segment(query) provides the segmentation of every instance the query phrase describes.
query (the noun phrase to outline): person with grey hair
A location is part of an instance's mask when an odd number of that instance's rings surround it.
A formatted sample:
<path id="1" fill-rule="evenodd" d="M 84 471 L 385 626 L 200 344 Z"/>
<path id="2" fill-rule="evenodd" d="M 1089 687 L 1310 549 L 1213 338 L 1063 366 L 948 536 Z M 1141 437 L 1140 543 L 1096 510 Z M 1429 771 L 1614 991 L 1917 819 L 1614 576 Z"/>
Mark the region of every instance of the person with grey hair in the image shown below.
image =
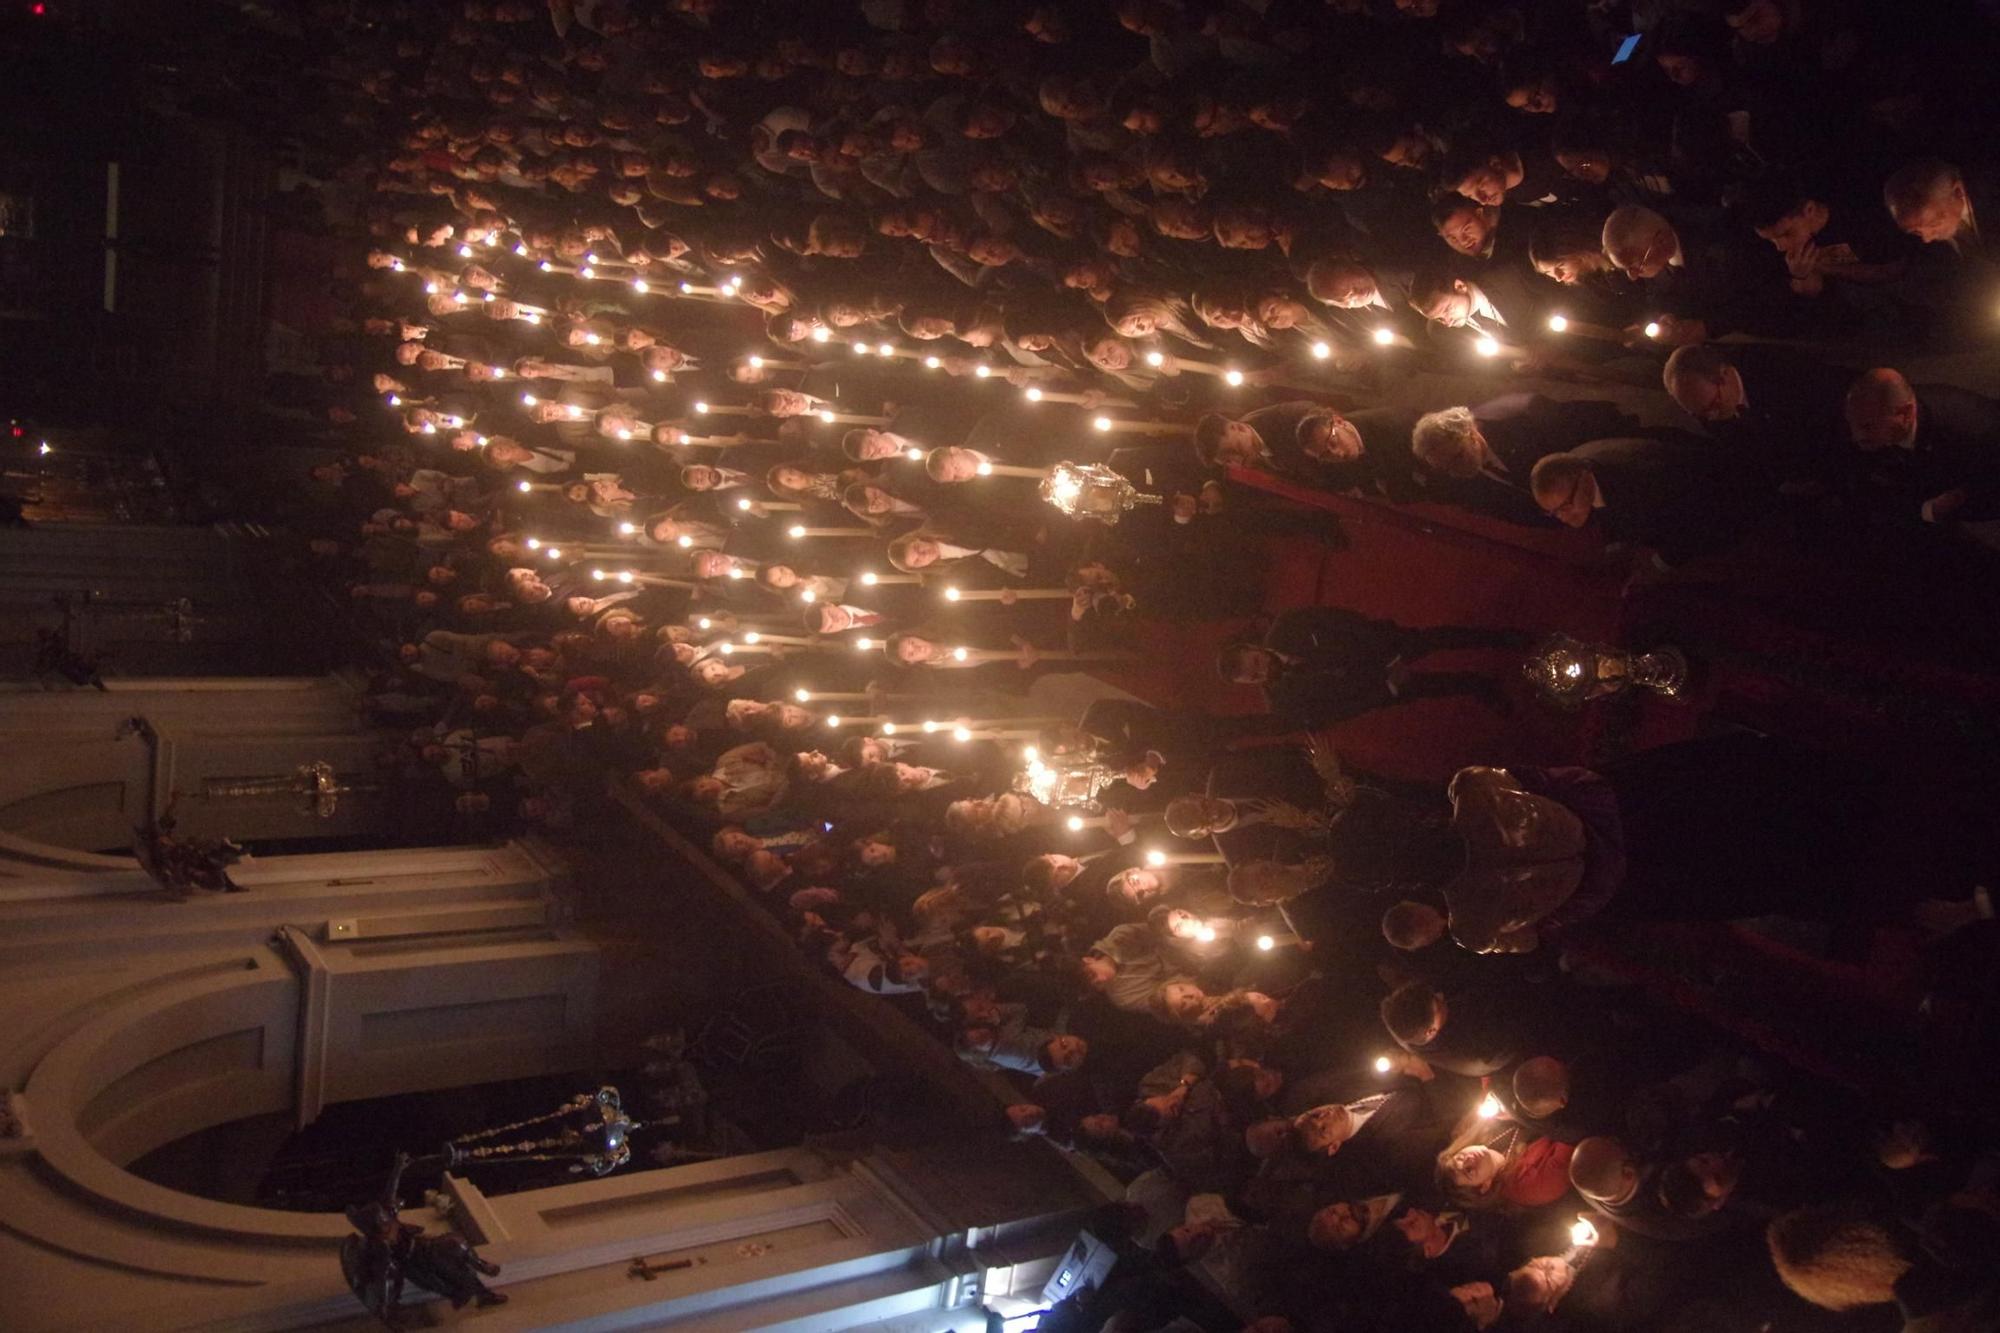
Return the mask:
<path id="1" fill-rule="evenodd" d="M 1611 403 L 1591 400 L 1557 401 L 1530 393 L 1503 395 L 1474 406 L 1451 406 L 1423 415 L 1412 431 L 1411 451 L 1426 498 L 1515 523 L 1538 526 L 1544 521 L 1527 490 L 1528 480 L 1535 464 L 1543 457 L 1593 440 L 1626 433 L 1637 423 Z"/>
<path id="2" fill-rule="evenodd" d="M 1602 226 L 1601 240 L 1607 260 L 1637 286 L 1644 319 L 1625 331 L 1629 345 L 1671 347 L 1693 345 L 1738 329 L 1777 337 L 1793 331 L 1797 323 L 1796 299 L 1761 267 L 1744 245 L 1726 240 L 1709 241 L 1686 234 L 1662 214 L 1639 205 L 1625 205 L 1613 210 Z"/>

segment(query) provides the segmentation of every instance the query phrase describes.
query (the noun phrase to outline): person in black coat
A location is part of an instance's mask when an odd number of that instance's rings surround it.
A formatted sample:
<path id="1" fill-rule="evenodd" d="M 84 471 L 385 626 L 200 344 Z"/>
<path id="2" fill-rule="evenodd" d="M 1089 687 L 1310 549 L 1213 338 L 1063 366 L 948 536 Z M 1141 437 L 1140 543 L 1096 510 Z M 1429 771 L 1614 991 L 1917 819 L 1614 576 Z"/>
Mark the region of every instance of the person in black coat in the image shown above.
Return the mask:
<path id="1" fill-rule="evenodd" d="M 1419 698 L 1469 695 L 1498 704 L 1498 687 L 1492 676 L 1466 672 L 1411 672 L 1408 665 L 1436 651 L 1471 648 L 1520 648 L 1527 640 L 1519 631 L 1457 626 L 1412 628 L 1335 607 L 1310 607 L 1287 612 L 1276 620 L 1262 645 L 1238 644 L 1223 648 L 1217 665 L 1225 680 L 1264 688 L 1270 712 L 1293 729 L 1310 730 L 1375 709 Z"/>
<path id="2" fill-rule="evenodd" d="M 1792 490 L 1824 488 L 1835 479 L 1842 422 L 1840 413 L 1849 374 L 1799 352 L 1781 346 L 1704 344 L 1678 348 L 1666 362 L 1661 378 L 1669 395 L 1732 455 L 1761 471 L 1773 485 Z"/>
<path id="3" fill-rule="evenodd" d="M 1412 464 L 1423 497 L 1515 523 L 1539 525 L 1546 521 L 1527 490 L 1532 468 L 1542 457 L 1632 429 L 1638 422 L 1611 403 L 1591 400 L 1559 401 L 1528 393 L 1512 393 L 1472 406 L 1453 406 L 1418 417 L 1411 431 Z"/>
<path id="4" fill-rule="evenodd" d="M 1595 527 L 1610 543 L 1648 548 L 1663 568 L 1729 549 L 1742 536 L 1765 489 L 1747 469 L 1718 450 L 1687 437 L 1600 440 L 1541 460 L 1530 475 L 1531 492 L 1543 512 L 1572 528 Z"/>
<path id="5" fill-rule="evenodd" d="M 1878 368 L 1866 372 L 1849 388 L 1844 405 L 1849 434 L 1859 452 L 1863 481 L 1884 512 L 1894 519 L 1936 524 L 1978 522 L 2000 518 L 2000 401 L 1947 385 L 1914 386 L 1896 369 Z"/>

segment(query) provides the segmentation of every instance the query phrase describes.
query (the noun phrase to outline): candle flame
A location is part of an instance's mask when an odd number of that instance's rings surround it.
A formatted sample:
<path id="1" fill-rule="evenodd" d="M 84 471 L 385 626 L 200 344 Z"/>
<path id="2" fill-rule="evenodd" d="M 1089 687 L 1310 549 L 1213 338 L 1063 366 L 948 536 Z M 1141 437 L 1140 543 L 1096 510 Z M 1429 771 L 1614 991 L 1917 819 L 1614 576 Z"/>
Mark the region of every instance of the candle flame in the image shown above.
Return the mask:
<path id="1" fill-rule="evenodd" d="M 933 355 L 925 357 L 923 363 L 926 368 L 934 370 L 940 368 L 943 363 L 939 357 Z"/>
<path id="2" fill-rule="evenodd" d="M 1258 936 L 1255 942 L 1259 951 L 1271 951 L 1275 946 L 1276 940 L 1271 936 L 1267 934 Z"/>
<path id="3" fill-rule="evenodd" d="M 1499 343 L 1490 336 L 1481 336 L 1475 344 L 1475 352 L 1482 357 L 1490 358 L 1498 355 L 1501 349 Z"/>
<path id="4" fill-rule="evenodd" d="M 1165 355 L 1157 350 L 1146 352 L 1145 359 L 1147 364 L 1155 368 L 1163 366 L 1165 359 Z"/>
<path id="5" fill-rule="evenodd" d="M 944 595 L 946 600 L 955 602 L 961 599 L 961 591 L 957 588 L 953 587 L 949 587 L 944 590 Z"/>
<path id="6" fill-rule="evenodd" d="M 803 538 L 807 532 L 807 528 L 802 525 L 793 525 L 788 531 L 788 535 L 794 539 Z"/>
<path id="7" fill-rule="evenodd" d="M 1551 331 L 1558 333 L 1565 332 L 1569 326 L 1569 320 L 1563 314 L 1554 314 L 1549 317 L 1548 326 Z"/>
<path id="8" fill-rule="evenodd" d="M 972 737 L 972 733 L 968 728 L 962 727 L 954 728 L 953 734 L 953 738 L 956 742 L 963 743 L 968 742 Z"/>
<path id="9" fill-rule="evenodd" d="M 1112 422 L 1110 418 L 1105 416 L 1099 416 L 1093 419 L 1093 427 L 1100 432 L 1107 432 L 1111 430 L 1112 426 Z"/>
<path id="10" fill-rule="evenodd" d="M 952 656 L 954 660 L 960 661 L 964 661 L 968 659 L 968 650 L 963 647 L 959 647 L 952 650 Z"/>
<path id="11" fill-rule="evenodd" d="M 1071 816 L 1066 822 L 1068 829 L 1073 832 L 1080 831 L 1084 826 L 1084 822 L 1081 816 Z"/>
<path id="12" fill-rule="evenodd" d="M 1245 378 L 1243 372 L 1234 368 L 1225 373 L 1224 380 L 1230 387 L 1240 387 L 1244 382 Z"/>
<path id="13" fill-rule="evenodd" d="M 1330 358 L 1331 352 L 1330 345 L 1323 341 L 1316 341 L 1311 348 L 1311 354 L 1315 359 L 1324 360 Z"/>
<path id="14" fill-rule="evenodd" d="M 1153 850 L 1146 853 L 1146 860 L 1148 865 L 1155 868 L 1164 867 L 1167 863 L 1167 857 L 1163 851 Z"/>
<path id="15" fill-rule="evenodd" d="M 1488 1092 L 1481 1100 L 1477 1108 L 1477 1117 L 1483 1120 L 1496 1118 L 1504 1109 L 1498 1097 Z"/>
<path id="16" fill-rule="evenodd" d="M 1385 327 L 1380 327 L 1373 332 L 1373 339 L 1380 346 L 1390 346 L 1395 340 L 1396 335 L 1392 329 Z"/>
<path id="17" fill-rule="evenodd" d="M 1393 1067 L 1393 1063 L 1389 1056 L 1380 1056 L 1374 1062 L 1375 1071 L 1379 1074 L 1388 1074 Z"/>

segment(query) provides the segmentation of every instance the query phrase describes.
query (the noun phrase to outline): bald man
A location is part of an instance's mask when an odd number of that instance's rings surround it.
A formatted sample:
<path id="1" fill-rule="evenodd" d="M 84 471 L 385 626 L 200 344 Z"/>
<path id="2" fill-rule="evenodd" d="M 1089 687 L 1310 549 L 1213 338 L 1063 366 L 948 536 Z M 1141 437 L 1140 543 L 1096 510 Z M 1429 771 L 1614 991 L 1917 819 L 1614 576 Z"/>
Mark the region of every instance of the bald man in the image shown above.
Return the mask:
<path id="1" fill-rule="evenodd" d="M 1702 556 L 1717 554 L 1736 544 L 1769 492 L 1752 471 L 1720 449 L 1687 436 L 1672 437 L 1601 440 L 1540 459 L 1530 475 L 1530 491 L 1539 509 L 1565 526 L 1597 530 L 1608 543 L 1643 548 L 1663 570 Z"/>
<path id="2" fill-rule="evenodd" d="M 1844 403 L 1848 433 L 1859 454 L 1864 482 L 1885 513 L 1897 521 L 1933 524 L 1988 524 L 2000 519 L 2000 402 L 1950 385 L 1912 385 L 1901 372 L 1887 367 L 1867 370 L 1851 384 Z"/>
<path id="3" fill-rule="evenodd" d="M 1704 432 L 1788 491 L 1811 491 L 1831 482 L 1847 451 L 1840 445 L 1845 433 L 1841 412 L 1848 372 L 1788 348 L 1770 345 L 1709 343 L 1679 348 L 1669 358 L 1662 371 L 1663 387 Z"/>

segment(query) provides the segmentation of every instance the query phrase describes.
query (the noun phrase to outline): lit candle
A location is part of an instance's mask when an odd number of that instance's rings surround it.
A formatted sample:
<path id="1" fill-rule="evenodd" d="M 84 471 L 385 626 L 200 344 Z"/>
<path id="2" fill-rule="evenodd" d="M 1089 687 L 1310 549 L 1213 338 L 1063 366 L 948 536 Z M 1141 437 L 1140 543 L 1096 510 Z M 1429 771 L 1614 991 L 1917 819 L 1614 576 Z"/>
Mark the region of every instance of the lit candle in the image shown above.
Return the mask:
<path id="1" fill-rule="evenodd" d="M 1151 850 L 1146 855 L 1146 861 L 1149 866 L 1156 868 L 1171 865 L 1194 864 L 1226 864 L 1226 857 L 1218 853 L 1186 853 Z"/>
<path id="2" fill-rule="evenodd" d="M 741 405 L 711 404 L 705 401 L 696 401 L 691 407 L 696 415 L 752 416 L 761 415 L 760 410 Z"/>
<path id="3" fill-rule="evenodd" d="M 1499 1099 L 1493 1093 L 1488 1093 L 1481 1100 L 1476 1109 L 1477 1118 L 1484 1120 L 1489 1120 L 1498 1117 L 1504 1109 Z"/>
<path id="4" fill-rule="evenodd" d="M 1019 660 L 1021 652 L 1015 649 L 989 649 L 962 647 L 952 647 L 945 660 L 934 660 L 924 665 L 948 667 L 968 667 L 993 662 L 1014 662 Z M 1065 661 L 1099 661 L 1132 660 L 1132 654 L 1113 652 L 1088 652 L 1072 650 L 1037 650 L 1033 653 L 1038 660 Z"/>
<path id="5" fill-rule="evenodd" d="M 801 511 L 804 505 L 794 502 L 761 500 L 743 496 L 737 500 L 737 508 L 741 511 L 759 514 L 774 511 Z"/>
<path id="6" fill-rule="evenodd" d="M 881 535 L 873 528 L 825 527 L 814 527 L 803 525 L 795 525 L 788 529 L 787 535 L 794 539 L 813 537 L 834 537 L 875 538 Z"/>
<path id="7" fill-rule="evenodd" d="M 856 581 L 863 586 L 879 586 L 906 584 L 922 584 L 926 581 L 924 575 L 905 573 L 879 574 L 869 570 L 856 575 Z"/>
<path id="8" fill-rule="evenodd" d="M 887 426 L 893 419 L 887 416 L 847 413 L 840 412 L 830 409 L 820 409 L 813 413 L 820 421 L 832 424 L 841 424 L 865 426 Z"/>
<path id="9" fill-rule="evenodd" d="M 872 697 L 865 692 L 822 692 L 801 688 L 794 691 L 794 700 L 800 704 L 816 702 L 867 702 Z"/>
<path id="10" fill-rule="evenodd" d="M 1084 405 L 1113 408 L 1133 408 L 1138 405 L 1131 400 L 1088 393 L 1047 390 L 1037 387 L 1030 387 L 1024 391 L 1024 398 L 1030 402 L 1047 402 Z"/>
<path id="11" fill-rule="evenodd" d="M 1193 427 L 1154 420 L 1120 420 L 1105 416 L 1097 416 L 1092 423 L 1094 429 L 1101 433 L 1121 433 L 1155 435 L 1186 435 L 1192 432 Z"/>
<path id="12" fill-rule="evenodd" d="M 1021 600 L 1070 600 L 1073 595 L 1068 588 L 982 589 L 970 590 L 948 587 L 941 590 L 944 600 L 951 602 L 987 601 L 1002 602 Z"/>
<path id="13" fill-rule="evenodd" d="M 1558 313 L 1550 316 L 1546 325 L 1552 333 L 1610 342 L 1623 342 L 1623 336 L 1619 330 L 1599 324 L 1581 321 L 1567 315 Z"/>
<path id="14" fill-rule="evenodd" d="M 1374 1069 L 1379 1074 L 1386 1075 L 1394 1069 L 1395 1063 L 1390 1057 L 1385 1055 L 1377 1058 L 1374 1062 Z"/>

